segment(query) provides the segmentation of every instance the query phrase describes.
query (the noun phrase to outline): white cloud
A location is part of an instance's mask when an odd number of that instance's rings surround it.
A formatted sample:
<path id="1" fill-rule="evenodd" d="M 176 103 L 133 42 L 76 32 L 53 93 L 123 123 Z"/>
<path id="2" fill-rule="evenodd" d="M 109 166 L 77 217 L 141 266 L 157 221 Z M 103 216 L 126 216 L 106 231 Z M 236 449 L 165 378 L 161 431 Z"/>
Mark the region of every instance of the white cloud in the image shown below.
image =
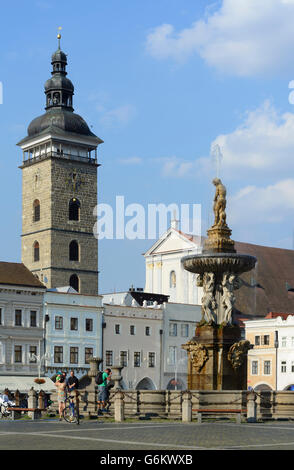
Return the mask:
<path id="1" fill-rule="evenodd" d="M 119 158 L 119 162 L 124 165 L 138 165 L 142 163 L 143 159 L 140 157 L 128 157 L 130 158 L 120 159 Z"/>
<path id="2" fill-rule="evenodd" d="M 104 125 L 107 126 L 121 125 L 125 125 L 136 116 L 136 109 L 134 105 L 127 104 L 108 111 L 100 118 L 100 122 Z"/>
<path id="3" fill-rule="evenodd" d="M 281 114 L 267 101 L 259 108 L 248 113 L 243 123 L 231 133 L 218 136 L 215 140 L 212 145 L 218 144 L 220 146 L 223 156 L 221 164 L 221 175 L 228 177 L 234 177 L 250 175 L 251 178 L 257 177 L 260 178 L 272 176 L 276 178 L 287 177 L 289 173 L 294 171 L 294 160 L 293 156 L 294 144 L 294 114 L 289 112 Z"/>
<path id="4" fill-rule="evenodd" d="M 242 189 L 234 195 L 228 198 L 228 210 L 230 221 L 235 224 L 245 227 L 251 226 L 253 227 L 257 225 L 270 223 L 271 224 L 277 224 L 287 220 L 293 220 L 294 208 L 294 178 L 288 178 L 264 187 L 248 186 Z"/>
<path id="5" fill-rule="evenodd" d="M 206 16 L 184 29 L 176 31 L 173 25 L 163 24 L 155 28 L 148 34 L 146 42 L 146 49 L 154 57 L 158 59 L 171 59 L 182 62 L 195 53 L 199 54 L 207 64 L 223 72 L 244 76 L 253 76 L 261 74 L 284 71 L 292 72 L 293 68 L 292 54 L 294 39 L 294 1 L 286 0 L 222 0 L 221 6 L 216 10 L 207 10 Z"/>

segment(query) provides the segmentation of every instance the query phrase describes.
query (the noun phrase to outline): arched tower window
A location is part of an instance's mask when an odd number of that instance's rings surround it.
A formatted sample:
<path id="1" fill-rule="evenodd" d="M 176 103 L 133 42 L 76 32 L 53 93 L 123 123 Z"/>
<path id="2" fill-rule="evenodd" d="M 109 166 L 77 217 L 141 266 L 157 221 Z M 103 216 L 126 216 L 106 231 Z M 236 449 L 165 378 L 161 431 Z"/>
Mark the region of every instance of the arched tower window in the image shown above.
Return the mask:
<path id="1" fill-rule="evenodd" d="M 170 286 L 171 288 L 175 288 L 176 286 L 176 275 L 175 271 L 171 271 L 170 276 Z"/>
<path id="2" fill-rule="evenodd" d="M 33 204 L 33 221 L 35 222 L 40 221 L 40 202 L 39 200 L 35 200 Z"/>
<path id="3" fill-rule="evenodd" d="M 70 286 L 78 292 L 79 292 L 79 279 L 77 275 L 75 274 L 74 274 L 70 276 L 70 281 L 69 279 Z"/>
<path id="4" fill-rule="evenodd" d="M 34 262 L 36 262 L 40 260 L 40 249 L 39 244 L 36 240 L 33 246 L 33 254 Z"/>
<path id="5" fill-rule="evenodd" d="M 69 260 L 72 261 L 79 261 L 79 246 L 77 242 L 77 241 L 74 240 L 70 242 L 69 247 Z"/>
<path id="6" fill-rule="evenodd" d="M 78 199 L 74 198 L 70 200 L 69 205 L 69 220 L 79 221 L 80 217 L 80 203 Z"/>

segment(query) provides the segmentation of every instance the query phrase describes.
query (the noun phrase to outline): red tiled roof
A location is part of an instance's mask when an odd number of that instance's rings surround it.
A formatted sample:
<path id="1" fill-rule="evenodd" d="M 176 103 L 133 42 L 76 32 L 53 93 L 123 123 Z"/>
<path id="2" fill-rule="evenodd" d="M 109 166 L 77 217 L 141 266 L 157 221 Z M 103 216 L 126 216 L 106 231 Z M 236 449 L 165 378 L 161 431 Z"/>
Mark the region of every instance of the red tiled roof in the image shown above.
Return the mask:
<path id="1" fill-rule="evenodd" d="M 271 319 L 279 317 L 283 317 L 281 318 L 285 319 L 289 316 L 293 316 L 294 314 L 294 313 L 282 313 L 274 312 L 270 312 L 265 318 L 267 319 Z"/>
<path id="2" fill-rule="evenodd" d="M 38 280 L 26 266 L 22 263 L 0 262 L 0 284 L 11 285 L 23 286 L 28 287 L 34 287 L 45 288 L 47 287 Z"/>
<path id="3" fill-rule="evenodd" d="M 236 307 L 238 311 L 244 315 L 257 316 L 264 317 L 271 312 L 294 312 L 294 296 L 290 289 L 294 287 L 294 250 L 290 250 L 250 244 L 247 243 L 235 242 L 235 249 L 240 253 L 252 255 L 257 258 L 257 263 L 255 268 L 251 271 L 240 276 L 248 284 L 235 291 L 236 299 Z M 257 287 L 250 287 L 255 284 Z"/>

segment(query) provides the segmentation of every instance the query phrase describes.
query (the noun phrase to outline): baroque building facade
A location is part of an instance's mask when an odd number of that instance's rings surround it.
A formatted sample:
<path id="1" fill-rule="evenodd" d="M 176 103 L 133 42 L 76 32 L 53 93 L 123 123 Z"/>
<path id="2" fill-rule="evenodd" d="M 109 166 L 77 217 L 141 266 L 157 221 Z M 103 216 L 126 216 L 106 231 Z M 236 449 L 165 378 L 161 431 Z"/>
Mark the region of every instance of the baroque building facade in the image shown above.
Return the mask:
<path id="1" fill-rule="evenodd" d="M 22 173 L 22 262 L 49 288 L 71 285 L 79 293 L 94 295 L 98 293 L 98 243 L 93 233 L 95 221 L 93 212 L 97 204 L 97 148 L 103 141 L 93 134 L 82 117 L 74 113 L 73 102 L 74 86 L 66 76 L 67 56 L 60 48 L 60 42 L 58 49 L 52 56 L 52 76 L 45 84 L 46 105 L 44 114 L 34 119 L 28 127 L 28 135 L 18 143 L 23 152 Z"/>

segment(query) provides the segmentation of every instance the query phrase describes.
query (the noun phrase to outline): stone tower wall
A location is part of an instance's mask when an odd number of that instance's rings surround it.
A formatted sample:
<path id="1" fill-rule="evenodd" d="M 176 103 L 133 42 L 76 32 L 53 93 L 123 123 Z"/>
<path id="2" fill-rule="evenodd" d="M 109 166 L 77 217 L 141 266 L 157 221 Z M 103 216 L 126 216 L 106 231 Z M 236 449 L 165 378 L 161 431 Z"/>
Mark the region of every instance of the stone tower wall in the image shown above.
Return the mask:
<path id="1" fill-rule="evenodd" d="M 80 293 L 98 294 L 98 243 L 93 234 L 93 229 L 95 222 L 93 211 L 97 203 L 97 166 L 90 163 L 82 163 L 76 160 L 57 158 L 48 158 L 33 164 L 22 167 L 23 172 L 22 241 L 22 262 L 44 282 L 44 276 L 47 278 L 46 286 L 50 288 L 68 285 L 71 274 L 77 274 L 80 281 Z M 75 197 L 80 201 L 80 221 L 70 221 L 68 215 L 69 201 Z M 69 243 L 75 239 L 79 243 L 80 261 L 69 261 Z M 33 216 L 33 203 L 37 198 L 40 202 L 40 221 L 34 223 Z M 33 246 L 35 241 L 39 241 L 40 249 L 40 261 L 34 262 L 33 253 Z"/>

